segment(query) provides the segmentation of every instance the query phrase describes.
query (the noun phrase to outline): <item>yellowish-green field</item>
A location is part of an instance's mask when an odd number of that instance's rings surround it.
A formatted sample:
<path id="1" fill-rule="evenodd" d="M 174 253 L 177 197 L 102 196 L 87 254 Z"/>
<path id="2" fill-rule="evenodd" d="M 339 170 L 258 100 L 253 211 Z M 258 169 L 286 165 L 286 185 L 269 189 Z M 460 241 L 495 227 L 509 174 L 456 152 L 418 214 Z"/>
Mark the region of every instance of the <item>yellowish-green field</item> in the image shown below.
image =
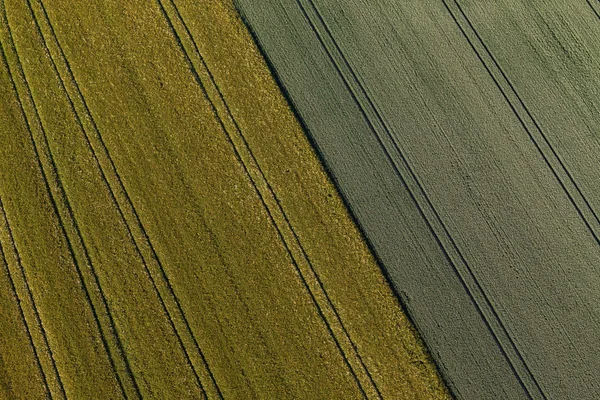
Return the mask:
<path id="1" fill-rule="evenodd" d="M 449 396 L 424 348 L 345 209 L 232 5 L 227 1 L 184 2 L 5 0 L 0 7 L 0 200 L 0 235 L 2 254 L 0 261 L 0 398 L 155 398 L 159 399 L 210 398 L 445 398 Z"/>

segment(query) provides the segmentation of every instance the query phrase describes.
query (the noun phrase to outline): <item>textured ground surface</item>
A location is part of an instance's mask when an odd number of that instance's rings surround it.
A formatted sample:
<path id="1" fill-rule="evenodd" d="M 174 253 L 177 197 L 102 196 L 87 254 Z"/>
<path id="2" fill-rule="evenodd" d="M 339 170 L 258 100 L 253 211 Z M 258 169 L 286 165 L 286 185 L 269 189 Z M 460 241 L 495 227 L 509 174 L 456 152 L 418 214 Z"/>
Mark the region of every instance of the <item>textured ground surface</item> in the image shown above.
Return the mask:
<path id="1" fill-rule="evenodd" d="M 232 5 L 227 1 L 115 1 L 3 0 L 0 9 L 0 399 L 230 398 L 234 399 L 448 398 L 437 371 L 345 208 Z"/>
<path id="2" fill-rule="evenodd" d="M 266 1 L 238 0 L 239 6 L 343 195 L 409 311 L 454 394 L 463 399 L 597 399 L 600 395 L 600 306 L 600 3 L 596 0 L 504 0 L 493 2 L 462 0 L 270 0 Z"/>

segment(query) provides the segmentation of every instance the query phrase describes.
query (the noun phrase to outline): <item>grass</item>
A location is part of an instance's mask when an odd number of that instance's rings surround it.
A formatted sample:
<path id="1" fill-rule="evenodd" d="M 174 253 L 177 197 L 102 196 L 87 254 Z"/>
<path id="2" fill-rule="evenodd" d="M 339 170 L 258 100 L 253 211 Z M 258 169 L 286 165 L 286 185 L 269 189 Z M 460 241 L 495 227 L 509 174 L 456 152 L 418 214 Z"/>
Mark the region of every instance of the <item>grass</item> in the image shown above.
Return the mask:
<path id="1" fill-rule="evenodd" d="M 485 5 L 471 0 L 394 1 L 332 0 L 263 1 L 237 0 L 238 6 L 301 119 L 343 196 L 411 314 L 454 394 L 460 398 L 596 398 L 600 385 L 587 371 L 598 369 L 598 346 L 594 345 L 599 317 L 592 305 L 598 303 L 597 265 L 600 259 L 600 220 L 598 212 L 598 116 L 600 25 L 597 0 L 571 2 L 506 0 Z"/>
<path id="2" fill-rule="evenodd" d="M 15 388 L 26 374 L 37 376 L 31 397 L 42 397 L 46 386 L 53 397 L 94 398 L 348 398 L 375 397 L 448 397 L 444 387 L 423 346 L 382 275 L 232 5 L 227 1 L 196 3 L 103 2 L 101 6 L 50 1 L 7 2 L 2 13 L 2 113 L 0 136 L 0 192 L 7 218 L 2 237 L 2 248 L 20 252 L 8 262 L 13 279 L 22 279 L 17 293 L 27 301 L 20 345 L 28 349 L 24 328 L 41 331 L 31 341 L 40 355 L 40 363 L 4 364 L 2 375 Z M 1 347 L 3 359 L 10 359 L 17 343 Z"/>

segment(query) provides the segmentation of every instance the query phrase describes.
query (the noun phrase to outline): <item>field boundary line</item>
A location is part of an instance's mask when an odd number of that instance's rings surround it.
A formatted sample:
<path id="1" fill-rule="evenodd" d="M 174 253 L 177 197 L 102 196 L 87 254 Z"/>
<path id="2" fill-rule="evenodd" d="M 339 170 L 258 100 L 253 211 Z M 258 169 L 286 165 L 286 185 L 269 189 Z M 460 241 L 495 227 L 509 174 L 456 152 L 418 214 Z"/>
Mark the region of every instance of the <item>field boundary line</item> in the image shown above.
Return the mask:
<path id="1" fill-rule="evenodd" d="M 72 108 L 73 113 L 95 160 L 112 199 L 124 223 L 132 242 L 149 277 L 190 368 L 202 393 L 206 395 L 206 382 L 210 381 L 216 384 L 203 354 L 192 332 L 182 307 L 174 292 L 165 270 L 154 248 L 120 176 L 77 82 L 44 6 L 42 0 L 34 0 L 42 18 L 35 17 L 36 11 L 31 8 L 39 30 L 52 61 L 53 67 Z M 48 32 L 49 41 L 39 24 L 40 18 Z"/>
<path id="2" fill-rule="evenodd" d="M 338 312 L 326 291 L 322 282 L 304 249 L 279 200 L 250 148 L 215 79 L 191 34 L 176 5 L 172 0 L 157 0 L 167 20 L 202 91 L 208 99 L 214 114 L 237 158 L 261 202 L 271 222 L 295 269 L 346 364 L 353 376 L 362 394 L 366 397 L 381 398 L 381 393 L 364 363 L 356 345 L 347 331 Z"/>
<path id="3" fill-rule="evenodd" d="M 339 179 L 328 164 L 322 148 L 311 134 L 307 134 L 306 137 L 314 151 L 315 156 L 321 165 L 322 169 L 330 180 L 346 211 L 346 215 L 356 227 L 361 239 L 371 254 L 392 295 L 405 316 L 410 323 L 412 333 L 424 350 L 427 358 L 452 397 L 457 397 L 454 393 L 454 388 L 449 385 L 441 368 L 435 361 L 421 334 L 416 328 L 416 323 L 412 315 L 408 311 L 410 307 L 403 297 L 399 288 L 395 286 L 393 279 L 376 250 L 365 229 L 355 214 L 346 194 L 340 190 L 341 184 Z M 289 105 L 294 116 L 298 121 L 304 132 L 311 132 L 308 124 L 300 113 L 298 105 L 284 83 L 280 73 L 274 62 L 266 52 L 265 46 L 246 14 L 241 12 L 240 17 L 249 32 L 268 68 L 276 84 L 280 89 L 285 100 Z M 237 0 L 233 0 L 237 8 L 241 10 L 241 3 Z"/>
<path id="4" fill-rule="evenodd" d="M 45 129 L 42 122 L 11 33 L 4 0 L 0 4 L 1 10 L 0 15 L 7 28 L 11 53 L 19 81 L 18 85 L 14 79 L 14 75 L 11 68 L 9 57 L 5 54 L 12 82 L 18 97 L 22 113 L 27 125 L 31 141 L 51 204 L 54 213 L 58 221 L 61 232 L 65 239 L 69 254 L 73 262 L 86 301 L 89 305 L 111 368 L 115 376 L 122 395 L 127 398 L 121 375 L 118 371 L 114 353 L 118 353 L 120 361 L 128 366 L 121 342 L 97 275 L 91 261 L 70 204 L 59 176 L 47 139 Z M 96 292 L 99 298 L 91 295 Z M 86 269 L 82 268 L 82 261 Z M 107 338 L 107 332 L 111 340 Z M 23 96 L 20 91 L 24 92 Z"/>
<path id="5" fill-rule="evenodd" d="M 29 343 L 32 348 L 38 369 L 42 377 L 48 397 L 52 399 L 54 393 L 59 393 L 59 397 L 64 398 L 64 389 L 55 362 L 53 354 L 47 339 L 47 334 L 44 328 L 32 294 L 31 289 L 20 258 L 8 220 L 4 206 L 0 196 L 0 258 L 5 265 L 11 288 L 16 300 L 22 322 L 25 326 Z M 12 256 L 9 262 L 4 247 L 5 242 L 10 242 Z M 39 354 L 43 354 L 44 362 Z"/>
<path id="6" fill-rule="evenodd" d="M 298 4 L 338 73 L 358 106 L 365 120 L 374 134 L 380 145 L 435 239 L 442 250 L 482 319 L 522 387 L 528 396 L 532 396 L 528 387 L 537 385 L 526 363 L 488 297 L 431 201 L 426 191 L 409 163 L 400 146 L 394 138 L 387 122 L 370 97 L 364 85 L 349 63 L 317 8 L 312 0 L 297 0 Z M 534 384 L 528 384 L 533 380 Z"/>

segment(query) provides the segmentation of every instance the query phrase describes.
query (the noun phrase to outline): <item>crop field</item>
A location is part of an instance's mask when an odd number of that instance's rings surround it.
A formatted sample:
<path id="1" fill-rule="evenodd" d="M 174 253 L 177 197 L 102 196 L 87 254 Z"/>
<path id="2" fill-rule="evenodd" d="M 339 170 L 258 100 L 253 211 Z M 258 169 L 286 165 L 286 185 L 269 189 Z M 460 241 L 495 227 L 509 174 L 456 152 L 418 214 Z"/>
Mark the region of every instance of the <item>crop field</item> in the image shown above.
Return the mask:
<path id="1" fill-rule="evenodd" d="M 406 307 L 454 397 L 468 399 L 595 399 L 600 397 L 600 309 L 600 33 L 600 3 L 596 0 L 503 0 L 492 2 L 464 0 L 271 0 L 265 1 L 237 0 L 239 10 L 337 187 Z"/>
<path id="2" fill-rule="evenodd" d="M 450 392 L 360 231 L 231 1 L 119 1 L 1 0 L 0 11 L 0 399 L 187 399 L 204 398 L 257 399 L 450 398 Z M 433 283 L 423 289 L 440 294 Z"/>

